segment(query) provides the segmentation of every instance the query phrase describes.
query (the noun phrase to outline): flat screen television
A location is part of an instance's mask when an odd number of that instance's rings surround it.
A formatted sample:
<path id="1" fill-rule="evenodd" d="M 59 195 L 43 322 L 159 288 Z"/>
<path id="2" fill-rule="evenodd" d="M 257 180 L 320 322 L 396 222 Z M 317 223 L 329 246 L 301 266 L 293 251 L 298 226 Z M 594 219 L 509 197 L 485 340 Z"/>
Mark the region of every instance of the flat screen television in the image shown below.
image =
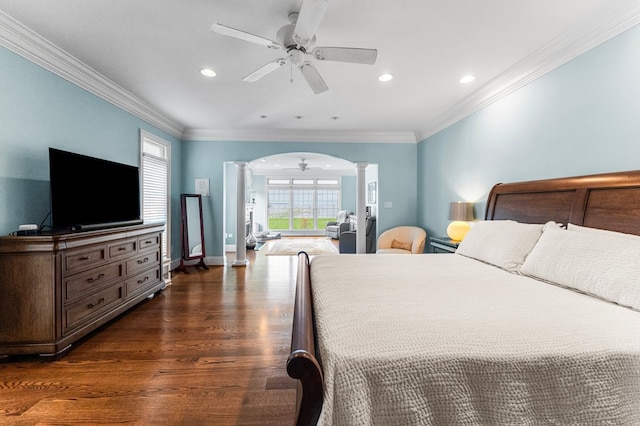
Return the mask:
<path id="1" fill-rule="evenodd" d="M 140 211 L 140 187 L 138 167 L 55 149 L 49 148 L 50 181 L 51 185 L 51 223 L 54 231 L 70 230 L 81 231 L 131 225 L 142 223 Z"/>

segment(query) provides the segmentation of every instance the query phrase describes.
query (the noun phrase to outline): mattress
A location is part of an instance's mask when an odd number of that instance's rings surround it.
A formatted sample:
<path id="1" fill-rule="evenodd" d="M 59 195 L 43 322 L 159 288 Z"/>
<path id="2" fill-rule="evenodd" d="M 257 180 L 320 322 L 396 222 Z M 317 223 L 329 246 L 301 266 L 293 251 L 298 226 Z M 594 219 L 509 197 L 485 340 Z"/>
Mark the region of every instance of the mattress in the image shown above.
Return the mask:
<path id="1" fill-rule="evenodd" d="M 487 264 L 455 254 L 429 254 L 409 256 L 373 255 L 330 255 L 313 257 L 310 269 L 318 338 L 319 357 L 325 377 L 324 402 L 319 425 L 454 424 L 458 425 L 597 424 L 640 424 L 640 313 L 572 290 L 511 273 Z"/>

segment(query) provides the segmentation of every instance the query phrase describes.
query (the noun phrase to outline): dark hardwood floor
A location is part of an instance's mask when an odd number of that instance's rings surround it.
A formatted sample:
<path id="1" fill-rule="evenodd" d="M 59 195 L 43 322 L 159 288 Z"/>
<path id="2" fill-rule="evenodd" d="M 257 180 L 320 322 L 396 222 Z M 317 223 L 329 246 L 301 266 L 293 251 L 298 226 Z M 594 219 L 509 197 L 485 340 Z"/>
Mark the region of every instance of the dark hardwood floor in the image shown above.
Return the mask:
<path id="1" fill-rule="evenodd" d="M 296 382 L 286 375 L 285 364 L 289 351 L 295 281 L 296 256 L 265 256 L 262 251 L 248 253 L 249 267 L 216 266 L 205 272 L 189 268 L 190 274 L 177 274 L 168 288 L 85 338 L 59 359 L 44 359 L 36 357 L 6 358 L 0 362 L 0 424 L 31 425 L 42 424 L 147 424 L 214 425 L 288 425 L 293 423 Z M 230 254 L 227 259 L 232 263 L 234 255 Z"/>

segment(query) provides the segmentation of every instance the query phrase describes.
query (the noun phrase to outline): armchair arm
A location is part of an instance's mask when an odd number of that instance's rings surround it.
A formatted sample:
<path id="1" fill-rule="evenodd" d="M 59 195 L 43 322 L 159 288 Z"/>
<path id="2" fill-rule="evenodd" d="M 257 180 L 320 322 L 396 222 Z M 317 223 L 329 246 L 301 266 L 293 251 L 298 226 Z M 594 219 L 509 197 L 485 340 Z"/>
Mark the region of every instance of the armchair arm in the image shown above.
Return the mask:
<path id="1" fill-rule="evenodd" d="M 346 222 L 344 223 L 340 223 L 339 226 L 339 235 L 342 235 L 342 233 L 353 230 L 352 229 L 352 225 L 350 222 Z"/>
<path id="2" fill-rule="evenodd" d="M 338 222 L 336 221 L 328 221 L 325 226 L 334 226 L 338 225 Z"/>

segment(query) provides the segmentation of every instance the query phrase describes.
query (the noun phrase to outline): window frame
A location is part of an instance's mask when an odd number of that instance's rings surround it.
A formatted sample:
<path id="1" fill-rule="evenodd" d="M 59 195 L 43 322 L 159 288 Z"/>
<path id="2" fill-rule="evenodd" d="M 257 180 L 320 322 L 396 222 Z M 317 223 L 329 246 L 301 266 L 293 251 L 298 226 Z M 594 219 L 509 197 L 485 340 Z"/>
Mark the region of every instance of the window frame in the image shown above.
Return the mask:
<path id="1" fill-rule="evenodd" d="M 341 180 L 338 178 L 324 178 L 320 177 L 306 178 L 290 178 L 274 177 L 266 176 L 266 205 L 270 206 L 270 200 L 269 193 L 271 189 L 276 189 L 280 190 L 285 189 L 289 192 L 289 229 L 277 229 L 277 231 L 292 232 L 314 232 L 323 231 L 324 229 L 318 228 L 318 190 L 328 189 L 337 190 L 337 211 L 341 210 L 341 197 L 342 191 Z M 313 190 L 313 229 L 295 229 L 293 226 L 294 220 L 293 203 L 295 190 Z M 313 183 L 295 183 L 301 179 L 307 181 L 313 180 Z M 317 183 L 320 181 L 326 181 L 329 180 L 333 183 Z M 267 207 L 267 224 L 269 221 L 269 213 Z M 278 183 L 271 183 L 273 181 Z"/>

